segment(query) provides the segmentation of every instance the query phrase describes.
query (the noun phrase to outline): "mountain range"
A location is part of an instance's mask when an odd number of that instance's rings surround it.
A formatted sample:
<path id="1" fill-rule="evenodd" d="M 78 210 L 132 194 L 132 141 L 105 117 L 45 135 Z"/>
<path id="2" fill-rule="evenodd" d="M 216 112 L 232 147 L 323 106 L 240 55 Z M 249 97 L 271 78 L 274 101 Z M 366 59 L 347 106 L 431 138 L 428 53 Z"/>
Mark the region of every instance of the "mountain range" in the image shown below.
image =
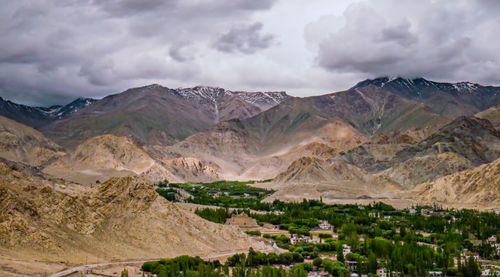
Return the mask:
<path id="1" fill-rule="evenodd" d="M 99 99 L 80 98 L 66 105 L 47 107 L 29 107 L 0 98 L 0 259 L 37 262 L 41 254 L 48 261 L 64 261 L 66 265 L 83 263 L 88 257 L 97 260 L 167 257 L 188 253 L 196 254 L 240 251 L 249 247 L 266 250 L 268 246 L 229 226 L 211 223 L 195 215 L 191 206 L 170 202 L 158 196 L 153 187 L 159 182 L 211 182 L 221 180 L 258 180 L 252 185 L 276 190 L 263 201 L 300 201 L 304 199 L 320 199 L 328 203 L 371 203 L 380 201 L 402 208 L 418 204 L 436 204 L 451 207 L 500 210 L 500 88 L 468 83 L 439 83 L 422 79 L 378 78 L 360 82 L 348 90 L 304 98 L 290 96 L 284 92 L 242 92 L 210 87 L 172 89 L 158 85 L 135 88 Z M 164 248 L 174 242 L 175 249 Z M 272 178 L 271 182 L 257 182 Z"/>
<path id="2" fill-rule="evenodd" d="M 307 177 L 308 170 L 299 169 L 300 165 L 323 172 L 345 163 L 352 175 L 367 175 L 357 183 L 381 183 L 407 189 L 438 177 L 493 161 L 498 157 L 498 130 L 500 98 L 500 88 L 469 83 L 442 83 L 429 81 L 423 78 L 411 79 L 383 77 L 360 82 L 348 90 L 323 95 L 302 98 L 290 96 L 283 92 L 252 92 L 232 91 L 221 88 L 199 86 L 191 88 L 172 89 L 155 84 L 131 89 L 96 100 L 82 97 L 66 105 L 45 108 L 20 105 L 2 99 L 0 114 L 10 119 L 2 119 L 4 140 L 1 157 L 37 167 L 48 174 L 76 182 L 91 184 L 104 181 L 108 178 L 131 175 L 146 175 L 152 180 L 166 179 L 173 182 L 194 181 L 211 181 L 223 179 L 276 179 L 274 183 L 327 182 L 347 186 L 342 179 L 327 178 L 331 173 Z M 432 162 L 436 167 L 418 170 Z M 368 187 L 364 194 L 373 191 Z"/>

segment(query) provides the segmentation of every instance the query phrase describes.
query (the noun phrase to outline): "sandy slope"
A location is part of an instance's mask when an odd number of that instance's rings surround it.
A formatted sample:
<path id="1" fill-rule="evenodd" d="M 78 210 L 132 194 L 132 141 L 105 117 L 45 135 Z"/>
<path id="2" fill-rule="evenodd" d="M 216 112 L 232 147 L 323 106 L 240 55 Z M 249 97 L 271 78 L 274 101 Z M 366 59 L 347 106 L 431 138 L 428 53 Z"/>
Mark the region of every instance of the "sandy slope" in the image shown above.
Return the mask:
<path id="1" fill-rule="evenodd" d="M 137 177 L 114 178 L 94 188 L 88 188 L 48 178 L 42 174 L 34 174 L 28 170 L 0 162 L 0 252 L 3 256 L 25 260 L 61 261 L 71 264 L 84 263 L 88 260 L 96 261 L 123 260 L 164 257 L 170 257 L 182 254 L 205 255 L 213 253 L 244 250 L 251 246 L 258 248 L 265 247 L 235 228 L 206 221 L 189 211 L 158 196 L 143 178 Z"/>
<path id="2" fill-rule="evenodd" d="M 10 119 L 0 116 L 0 157 L 34 166 L 39 166 L 63 154 L 61 151 L 61 147 L 51 141 L 41 133 L 34 129 Z"/>
<path id="3" fill-rule="evenodd" d="M 149 178 L 154 181 L 168 180 L 173 182 L 180 181 L 175 177 L 165 168 L 152 158 L 149 154 L 127 137 L 120 137 L 112 135 L 104 135 L 90 139 L 78 146 L 75 150 L 60 158 L 46 167 L 43 172 L 65 179 L 84 184 L 94 184 L 102 182 L 112 177 L 129 176 L 141 175 Z"/>
<path id="4" fill-rule="evenodd" d="M 430 183 L 424 183 L 419 185 L 409 193 L 408 197 L 420 201 L 430 203 L 434 202 L 451 203 L 456 203 L 473 204 L 499 208 L 500 206 L 500 158 L 491 163 L 486 164 L 473 168 L 442 177 Z"/>

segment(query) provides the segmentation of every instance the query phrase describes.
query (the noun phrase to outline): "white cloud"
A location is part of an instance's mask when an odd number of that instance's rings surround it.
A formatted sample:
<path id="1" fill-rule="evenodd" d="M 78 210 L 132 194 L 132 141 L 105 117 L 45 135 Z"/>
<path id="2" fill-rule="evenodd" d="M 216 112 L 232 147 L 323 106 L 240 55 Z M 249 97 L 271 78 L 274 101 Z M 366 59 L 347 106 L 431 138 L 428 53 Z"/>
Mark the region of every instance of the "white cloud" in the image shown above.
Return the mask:
<path id="1" fill-rule="evenodd" d="M 494 5 L 492 1 L 444 0 L 440 1 L 426 0 L 419 1 L 405 0 L 380 0 L 376 1 L 367 1 L 351 5 L 344 13 L 342 27 L 326 33 L 318 40 L 316 34 L 325 29 L 323 25 L 319 25 L 320 21 L 306 29 L 317 45 L 317 64 L 333 73 L 359 73 L 374 77 L 389 75 L 411 77 L 423 76 L 432 79 L 456 81 L 468 80 L 483 83 L 500 83 L 500 76 L 492 73 L 500 71 L 500 42 L 495 38 L 500 28 L 498 19 L 499 5 Z"/>

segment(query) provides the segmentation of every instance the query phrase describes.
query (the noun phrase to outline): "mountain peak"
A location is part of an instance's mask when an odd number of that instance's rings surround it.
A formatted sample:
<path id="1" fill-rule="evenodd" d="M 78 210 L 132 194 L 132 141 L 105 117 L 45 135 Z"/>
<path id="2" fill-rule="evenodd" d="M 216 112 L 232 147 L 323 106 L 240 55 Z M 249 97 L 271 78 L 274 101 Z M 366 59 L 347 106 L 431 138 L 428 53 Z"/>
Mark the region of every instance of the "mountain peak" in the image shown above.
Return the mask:
<path id="1" fill-rule="evenodd" d="M 367 79 L 356 84 L 353 88 L 358 88 L 365 87 L 371 85 L 379 87 L 386 87 L 388 86 L 395 89 L 402 89 L 419 90 L 431 88 L 442 90 L 455 93 L 473 92 L 482 87 L 481 85 L 467 81 L 455 83 L 437 82 L 428 80 L 422 77 L 413 78 L 395 77 L 390 77 L 386 76 L 384 77 L 380 77 L 373 79 Z"/>
<path id="2" fill-rule="evenodd" d="M 429 81 L 421 77 L 415 78 L 406 78 L 398 76 L 397 77 L 391 76 L 392 77 L 386 76 L 382 77 L 380 77 L 373 79 L 367 79 L 356 84 L 354 88 L 366 87 L 364 86 L 372 85 L 380 87 L 384 87 L 388 84 L 396 84 L 402 86 L 409 87 L 417 85 L 430 85 L 435 82 Z"/>

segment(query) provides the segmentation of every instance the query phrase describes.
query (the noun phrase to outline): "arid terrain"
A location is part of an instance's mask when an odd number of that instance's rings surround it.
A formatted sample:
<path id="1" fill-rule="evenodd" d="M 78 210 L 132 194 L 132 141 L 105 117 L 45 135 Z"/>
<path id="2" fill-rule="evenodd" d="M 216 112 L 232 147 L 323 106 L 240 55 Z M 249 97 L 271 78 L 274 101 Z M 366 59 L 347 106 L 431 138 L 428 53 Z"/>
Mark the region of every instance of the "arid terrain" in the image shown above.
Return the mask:
<path id="1" fill-rule="evenodd" d="M 326 203 L 370 203 L 382 201 L 399 208 L 422 204 L 439 204 L 446 207 L 462 207 L 486 210 L 500 210 L 500 135 L 499 122 L 500 88 L 430 82 L 424 79 L 381 78 L 361 82 L 349 90 L 318 96 L 301 98 L 289 96 L 283 92 L 234 92 L 220 88 L 202 87 L 175 89 L 154 85 L 131 89 L 98 100 L 81 99 L 60 108 L 61 116 L 52 116 L 43 110 L 0 100 L 0 137 L 0 275 L 19 276 L 58 271 L 74 265 L 111 261 L 142 260 L 186 254 L 205 256 L 245 251 L 250 247 L 264 251 L 272 251 L 272 246 L 246 234 L 238 227 L 209 222 L 195 214 L 187 204 L 169 202 L 155 192 L 155 183 L 211 182 L 222 180 L 273 180 L 252 185 L 277 191 L 263 200 L 300 201 L 304 199 L 321 199 Z"/>

